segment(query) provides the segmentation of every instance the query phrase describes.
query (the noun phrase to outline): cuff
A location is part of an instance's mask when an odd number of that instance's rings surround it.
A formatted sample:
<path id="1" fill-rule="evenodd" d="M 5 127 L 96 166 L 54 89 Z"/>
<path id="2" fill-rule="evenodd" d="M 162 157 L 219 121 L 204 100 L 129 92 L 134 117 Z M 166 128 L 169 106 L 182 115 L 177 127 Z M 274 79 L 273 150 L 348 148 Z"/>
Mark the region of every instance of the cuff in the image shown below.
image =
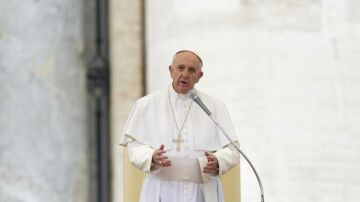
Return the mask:
<path id="1" fill-rule="evenodd" d="M 219 175 L 223 175 L 224 174 L 239 163 L 240 157 L 239 153 L 228 148 L 222 148 L 214 153 L 214 154 L 217 158 L 219 166 Z"/>

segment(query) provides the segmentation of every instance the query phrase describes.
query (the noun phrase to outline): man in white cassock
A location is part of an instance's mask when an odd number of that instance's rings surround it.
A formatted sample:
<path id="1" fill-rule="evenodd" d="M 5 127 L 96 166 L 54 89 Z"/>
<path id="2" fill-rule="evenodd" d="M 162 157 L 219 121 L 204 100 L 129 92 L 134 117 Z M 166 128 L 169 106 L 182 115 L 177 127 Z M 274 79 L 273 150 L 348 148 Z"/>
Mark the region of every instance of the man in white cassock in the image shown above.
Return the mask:
<path id="1" fill-rule="evenodd" d="M 120 144 L 127 147 L 130 162 L 137 168 L 146 173 L 140 196 L 140 202 L 220 202 L 224 201 L 223 193 L 220 176 L 238 164 L 240 158 L 239 154 L 208 116 L 193 100 L 190 95 L 197 94 L 230 136 L 233 142 L 238 143 L 229 115 L 224 105 L 214 98 L 194 88 L 194 86 L 203 75 L 202 69 L 203 63 L 200 57 L 192 51 L 184 50 L 176 53 L 169 68 L 170 74 L 173 81 L 169 86 L 162 90 L 141 98 L 133 106 L 124 129 Z"/>

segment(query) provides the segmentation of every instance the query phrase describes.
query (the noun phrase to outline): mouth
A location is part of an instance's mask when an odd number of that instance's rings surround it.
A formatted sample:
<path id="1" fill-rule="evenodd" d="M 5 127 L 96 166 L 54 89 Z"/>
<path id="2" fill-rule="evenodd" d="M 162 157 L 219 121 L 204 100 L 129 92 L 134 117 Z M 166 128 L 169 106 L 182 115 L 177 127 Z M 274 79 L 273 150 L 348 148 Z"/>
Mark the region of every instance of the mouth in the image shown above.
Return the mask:
<path id="1" fill-rule="evenodd" d="M 189 83 L 186 81 L 181 80 L 180 83 L 180 84 L 185 85 Z"/>

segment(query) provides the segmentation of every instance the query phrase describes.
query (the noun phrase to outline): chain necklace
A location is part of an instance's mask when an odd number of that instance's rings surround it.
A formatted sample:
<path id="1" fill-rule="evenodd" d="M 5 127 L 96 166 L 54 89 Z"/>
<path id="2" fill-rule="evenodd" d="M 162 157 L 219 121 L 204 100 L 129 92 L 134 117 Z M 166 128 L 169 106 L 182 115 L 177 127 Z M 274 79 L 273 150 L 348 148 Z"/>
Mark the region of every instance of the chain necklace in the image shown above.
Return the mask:
<path id="1" fill-rule="evenodd" d="M 179 128 L 179 127 L 176 120 L 175 114 L 171 100 L 170 95 L 170 88 L 169 86 L 168 92 L 168 96 L 170 104 L 171 112 L 172 112 L 173 120 L 175 124 L 178 133 L 177 138 L 178 139 L 173 139 L 173 143 L 175 143 L 177 144 L 176 149 L 179 153 L 180 149 L 180 144 L 185 142 L 184 141 L 184 140 L 180 138 L 182 137 L 181 134 L 184 128 L 186 122 L 187 122 L 192 105 L 193 102 L 191 102 L 188 110 L 185 116 L 185 118 L 180 129 Z"/>

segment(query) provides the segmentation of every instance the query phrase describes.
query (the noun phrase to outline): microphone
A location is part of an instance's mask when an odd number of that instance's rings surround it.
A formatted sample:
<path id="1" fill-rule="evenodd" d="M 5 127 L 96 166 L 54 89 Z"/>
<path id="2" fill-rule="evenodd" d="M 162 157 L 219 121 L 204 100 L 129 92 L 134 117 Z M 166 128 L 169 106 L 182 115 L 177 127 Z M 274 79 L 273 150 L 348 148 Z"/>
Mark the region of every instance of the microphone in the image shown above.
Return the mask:
<path id="1" fill-rule="evenodd" d="M 211 112 L 210 111 L 205 105 L 200 98 L 195 92 L 191 92 L 190 95 L 191 98 L 201 107 L 208 116 L 211 116 Z"/>
<path id="2" fill-rule="evenodd" d="M 194 100 L 203 110 L 212 120 L 222 132 L 230 142 L 237 150 L 246 160 L 251 167 L 256 177 L 260 188 L 261 202 L 264 202 L 264 193 L 262 184 L 259 176 L 255 168 L 248 157 L 244 154 L 236 144 L 230 139 L 228 135 L 223 128 L 205 105 L 200 98 L 196 93 L 194 89 L 191 93 L 190 91 L 190 98 Z"/>

